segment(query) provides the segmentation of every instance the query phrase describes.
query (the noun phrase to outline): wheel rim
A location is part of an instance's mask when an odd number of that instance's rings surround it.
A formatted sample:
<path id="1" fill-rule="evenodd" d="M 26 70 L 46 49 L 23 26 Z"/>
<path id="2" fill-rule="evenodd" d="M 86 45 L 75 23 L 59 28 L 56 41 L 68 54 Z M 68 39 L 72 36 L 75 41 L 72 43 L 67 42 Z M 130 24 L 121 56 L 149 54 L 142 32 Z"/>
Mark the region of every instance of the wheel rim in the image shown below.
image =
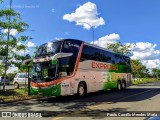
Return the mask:
<path id="1" fill-rule="evenodd" d="M 121 85 L 119 81 L 118 84 L 118 90 L 121 90 Z"/>
<path id="2" fill-rule="evenodd" d="M 82 96 L 84 95 L 84 91 L 85 91 L 83 86 L 80 86 L 79 89 L 79 95 Z"/>
<path id="3" fill-rule="evenodd" d="M 16 87 L 14 88 L 18 88 L 18 84 L 16 82 L 14 86 Z"/>
<path id="4" fill-rule="evenodd" d="M 125 83 L 122 84 L 123 89 L 125 89 Z"/>

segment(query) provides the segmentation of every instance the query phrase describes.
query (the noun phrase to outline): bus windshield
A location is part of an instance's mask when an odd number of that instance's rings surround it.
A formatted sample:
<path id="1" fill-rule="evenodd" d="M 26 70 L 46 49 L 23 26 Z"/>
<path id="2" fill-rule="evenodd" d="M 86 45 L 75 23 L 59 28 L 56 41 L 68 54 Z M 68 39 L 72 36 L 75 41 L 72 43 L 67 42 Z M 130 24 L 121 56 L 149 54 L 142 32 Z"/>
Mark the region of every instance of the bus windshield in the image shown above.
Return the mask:
<path id="1" fill-rule="evenodd" d="M 57 78 L 57 74 L 58 64 L 54 65 L 51 64 L 51 61 L 46 61 L 48 62 L 35 63 L 33 64 L 32 75 L 32 81 L 39 82 L 48 82 Z"/>
<path id="2" fill-rule="evenodd" d="M 33 64 L 32 75 L 32 81 L 35 82 L 48 82 L 54 80 L 58 78 L 62 78 L 70 75 L 73 74 L 74 68 L 74 64 L 75 66 L 74 60 L 72 56 L 67 57 L 59 58 L 56 60 L 56 64 L 52 64 L 52 60 L 43 62 L 35 63 Z"/>

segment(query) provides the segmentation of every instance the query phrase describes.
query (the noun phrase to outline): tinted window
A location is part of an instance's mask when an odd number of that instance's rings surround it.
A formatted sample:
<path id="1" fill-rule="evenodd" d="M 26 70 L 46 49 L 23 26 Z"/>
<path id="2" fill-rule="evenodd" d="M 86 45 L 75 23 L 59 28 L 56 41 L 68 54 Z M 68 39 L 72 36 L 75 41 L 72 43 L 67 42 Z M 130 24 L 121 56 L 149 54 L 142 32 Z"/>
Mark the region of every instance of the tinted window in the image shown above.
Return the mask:
<path id="1" fill-rule="evenodd" d="M 125 65 L 130 65 L 130 58 L 129 57 L 117 54 L 115 54 L 115 56 L 116 64 Z"/>
<path id="2" fill-rule="evenodd" d="M 85 45 L 83 49 L 82 54 L 81 61 L 88 60 L 103 61 L 101 62 L 115 63 L 115 61 L 114 54 L 108 51 L 105 51 L 100 49 Z"/>
<path id="3" fill-rule="evenodd" d="M 64 40 L 63 46 L 61 50 L 61 52 L 68 53 L 73 53 L 73 56 L 77 56 L 82 42 L 79 41 L 67 40 L 65 42 Z"/>
<path id="4" fill-rule="evenodd" d="M 45 57 L 47 55 L 52 55 L 58 52 L 60 52 L 60 48 L 62 43 L 62 41 L 58 41 L 54 42 L 49 42 L 40 46 L 37 51 L 36 53 L 36 57 L 43 57 L 44 56 Z"/>
<path id="5" fill-rule="evenodd" d="M 101 60 L 103 56 L 101 55 L 103 54 L 101 54 L 99 49 L 89 46 L 85 45 L 83 48 L 81 59 L 81 61 L 88 60 L 102 61 Z"/>
<path id="6" fill-rule="evenodd" d="M 23 78 L 25 76 L 23 74 L 19 74 L 18 78 Z"/>
<path id="7" fill-rule="evenodd" d="M 65 40 L 62 47 L 61 52 L 68 53 L 73 53 L 73 55 L 69 57 L 65 57 L 60 59 L 60 71 L 67 72 L 67 76 L 68 75 L 73 72 L 74 68 L 75 68 L 75 64 L 77 59 L 80 48 L 82 42 L 77 40 Z"/>
<path id="8" fill-rule="evenodd" d="M 90 57 L 91 55 L 90 51 L 92 51 L 92 48 L 89 46 L 84 45 L 82 52 L 81 59 L 81 61 L 90 60 L 92 59 Z"/>
<path id="9" fill-rule="evenodd" d="M 94 47 L 85 45 L 83 48 L 82 54 L 81 57 L 81 61 L 90 60 L 100 61 L 114 64 L 126 65 L 130 65 L 130 59 L 129 57 L 114 53 L 110 52 L 111 51 L 106 51 L 101 49 L 95 48 Z"/>
<path id="10" fill-rule="evenodd" d="M 74 59 L 71 58 L 73 57 L 63 57 L 65 58 L 60 58 L 59 61 L 60 62 L 59 65 L 60 63 L 59 68 L 60 66 L 59 71 L 61 72 L 65 72 L 68 74 L 66 75 L 71 75 L 73 72 L 74 71 L 75 63 Z"/>
<path id="11" fill-rule="evenodd" d="M 113 57 L 111 52 L 102 50 L 101 53 L 103 56 L 101 61 L 105 62 L 112 63 Z"/>
<path id="12" fill-rule="evenodd" d="M 24 73 L 23 78 L 27 78 L 28 77 L 26 73 L 25 75 Z"/>

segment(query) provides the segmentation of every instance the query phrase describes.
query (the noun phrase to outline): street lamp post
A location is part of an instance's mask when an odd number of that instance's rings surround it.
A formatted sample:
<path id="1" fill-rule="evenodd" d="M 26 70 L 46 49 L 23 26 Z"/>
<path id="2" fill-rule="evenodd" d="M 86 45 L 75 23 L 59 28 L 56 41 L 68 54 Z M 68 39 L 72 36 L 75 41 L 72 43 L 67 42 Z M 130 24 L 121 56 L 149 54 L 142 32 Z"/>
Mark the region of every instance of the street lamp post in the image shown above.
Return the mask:
<path id="1" fill-rule="evenodd" d="M 156 68 L 156 73 L 157 81 L 159 79 L 158 76 L 158 58 L 156 61 L 156 66 L 157 70 Z"/>
<path id="2" fill-rule="evenodd" d="M 88 25 L 89 25 L 92 30 L 92 35 L 93 45 L 94 43 L 94 27 L 89 24 L 90 23 L 84 22 L 77 22 L 80 23 L 84 23 Z"/>

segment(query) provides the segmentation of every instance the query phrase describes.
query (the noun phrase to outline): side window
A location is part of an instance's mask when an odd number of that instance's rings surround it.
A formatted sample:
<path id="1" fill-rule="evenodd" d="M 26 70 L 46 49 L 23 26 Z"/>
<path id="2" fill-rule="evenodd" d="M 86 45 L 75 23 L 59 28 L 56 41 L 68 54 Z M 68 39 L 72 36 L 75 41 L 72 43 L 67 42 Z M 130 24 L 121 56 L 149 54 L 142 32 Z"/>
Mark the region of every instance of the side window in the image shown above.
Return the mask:
<path id="1" fill-rule="evenodd" d="M 81 42 L 77 41 L 64 41 L 62 50 L 60 51 L 62 52 L 69 53 L 73 53 L 74 56 L 77 56 L 80 48 Z"/>
<path id="2" fill-rule="evenodd" d="M 94 48 L 90 51 L 91 53 L 91 57 L 90 55 L 91 58 L 89 59 L 97 61 L 101 61 L 102 56 L 101 55 L 100 50 L 96 48 Z"/>
<path id="3" fill-rule="evenodd" d="M 111 53 L 107 51 L 102 50 L 101 52 L 102 58 L 102 60 L 100 61 L 110 63 L 112 62 L 111 58 L 112 60 L 111 55 Z"/>
<path id="4" fill-rule="evenodd" d="M 81 61 L 88 60 L 102 61 L 103 62 L 111 63 L 115 64 L 115 59 L 116 61 L 114 54 L 115 56 L 115 54 L 108 51 L 103 50 L 89 46 L 85 45 L 83 48 L 82 54 L 81 57 Z"/>
<path id="5" fill-rule="evenodd" d="M 15 78 L 18 78 L 18 74 L 16 74 Z"/>
<path id="6" fill-rule="evenodd" d="M 115 64 L 120 64 L 120 55 L 119 54 L 115 54 Z"/>
<path id="7" fill-rule="evenodd" d="M 82 52 L 81 59 L 81 61 L 90 60 L 92 60 L 90 58 L 91 54 L 90 51 L 92 51 L 92 48 L 89 46 L 84 45 Z"/>
<path id="8" fill-rule="evenodd" d="M 61 73 L 62 72 L 66 72 L 68 76 L 69 75 L 72 74 L 73 70 L 74 72 L 75 65 L 79 51 L 80 47 L 82 42 L 81 41 L 77 41 L 68 40 L 64 41 L 61 51 L 61 52 L 68 53 L 73 53 L 73 55 L 69 57 L 65 57 L 60 59 L 60 63 L 59 64 Z"/>
<path id="9" fill-rule="evenodd" d="M 36 53 L 36 57 L 38 57 L 42 55 L 46 52 L 45 48 L 45 44 L 41 45 L 38 49 Z"/>
<path id="10" fill-rule="evenodd" d="M 100 54 L 100 49 L 95 48 L 90 46 L 85 45 L 83 48 L 82 54 L 81 57 L 81 61 L 88 60 L 90 60 L 101 61 L 102 57 L 101 52 Z"/>
<path id="11" fill-rule="evenodd" d="M 125 63 L 126 65 L 130 65 L 130 58 L 129 57 L 125 57 Z"/>
<path id="12" fill-rule="evenodd" d="M 25 74 L 24 73 L 23 78 L 27 78 L 27 74 Z"/>
<path id="13" fill-rule="evenodd" d="M 18 77 L 19 78 L 23 78 L 23 74 L 19 74 Z"/>
<path id="14" fill-rule="evenodd" d="M 116 60 L 115 55 L 114 53 L 111 53 L 111 62 L 112 64 L 116 64 Z"/>
<path id="15" fill-rule="evenodd" d="M 130 65 L 130 58 L 122 55 L 116 54 L 115 55 L 115 59 L 116 63 L 114 64 L 126 65 Z"/>

